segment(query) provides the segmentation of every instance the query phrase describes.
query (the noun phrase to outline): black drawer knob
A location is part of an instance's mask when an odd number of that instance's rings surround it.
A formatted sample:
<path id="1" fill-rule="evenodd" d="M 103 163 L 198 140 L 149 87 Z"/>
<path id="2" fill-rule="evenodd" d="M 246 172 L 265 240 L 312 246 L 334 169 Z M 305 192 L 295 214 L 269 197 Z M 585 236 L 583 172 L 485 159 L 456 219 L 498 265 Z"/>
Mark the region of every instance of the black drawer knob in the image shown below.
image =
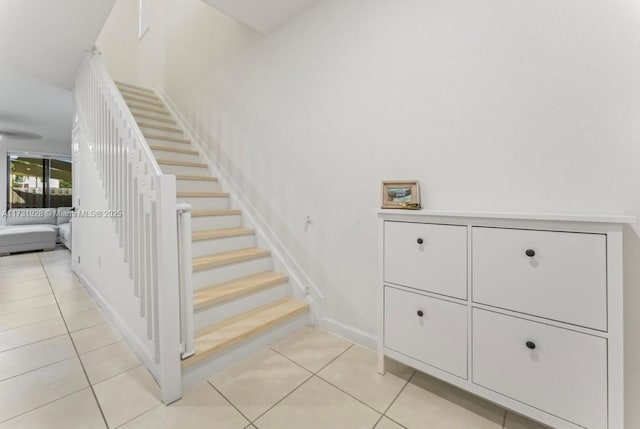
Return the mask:
<path id="1" fill-rule="evenodd" d="M 418 310 L 417 313 L 417 314 L 419 317 L 423 317 L 424 313 L 422 310 Z"/>
<path id="2" fill-rule="evenodd" d="M 536 344 L 532 341 L 527 341 L 525 344 L 528 349 L 533 350 L 536 348 Z"/>
<path id="3" fill-rule="evenodd" d="M 421 238 L 418 238 L 417 241 L 418 244 L 423 244 L 424 242 L 425 241 Z"/>
<path id="4" fill-rule="evenodd" d="M 534 257 L 536 253 L 533 249 L 527 249 L 525 252 L 525 254 L 529 257 Z"/>

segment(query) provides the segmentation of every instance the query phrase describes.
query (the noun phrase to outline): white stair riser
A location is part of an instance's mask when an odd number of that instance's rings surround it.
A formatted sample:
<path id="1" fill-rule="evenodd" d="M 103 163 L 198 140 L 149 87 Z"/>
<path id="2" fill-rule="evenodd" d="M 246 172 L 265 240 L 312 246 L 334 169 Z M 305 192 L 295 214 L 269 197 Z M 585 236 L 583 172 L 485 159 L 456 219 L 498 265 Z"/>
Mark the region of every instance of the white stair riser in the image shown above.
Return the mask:
<path id="1" fill-rule="evenodd" d="M 158 107 L 151 106 L 147 106 L 143 104 L 139 103 L 130 103 L 132 102 L 126 104 L 128 104 L 131 111 L 134 116 L 139 113 L 150 115 L 154 115 L 164 117 L 171 118 L 169 112 L 164 109 Z M 146 108 L 130 107 L 130 104 L 141 105 Z"/>
<path id="2" fill-rule="evenodd" d="M 186 144 L 177 142 L 163 140 L 150 138 L 146 138 L 147 143 L 151 146 L 156 146 L 181 149 L 194 150 L 190 144 Z"/>
<path id="3" fill-rule="evenodd" d="M 178 125 L 174 122 L 166 122 L 161 120 L 151 119 L 143 117 L 138 116 L 135 112 L 132 111 L 134 117 L 138 123 L 143 122 L 163 126 L 176 126 Z M 156 115 L 154 116 L 165 117 L 162 115 L 157 115 L 152 113 L 146 112 L 143 114 Z"/>
<path id="4" fill-rule="evenodd" d="M 286 281 L 285 283 L 272 287 L 223 303 L 206 308 L 195 312 L 194 317 L 195 329 L 198 330 L 211 324 L 216 323 L 239 314 L 288 296 L 288 287 Z"/>
<path id="5" fill-rule="evenodd" d="M 158 150 L 151 150 L 156 158 L 157 159 L 168 159 L 181 161 L 194 162 L 201 162 L 199 155 L 195 154 L 190 154 L 177 152 Z"/>
<path id="6" fill-rule="evenodd" d="M 309 325 L 309 313 L 304 313 L 250 339 L 237 345 L 212 356 L 211 357 L 191 366 L 182 369 L 182 373 L 183 391 L 197 383 L 227 368 L 260 349 L 265 347 L 303 327 Z"/>
<path id="7" fill-rule="evenodd" d="M 220 192 L 220 184 L 215 181 L 206 181 L 184 180 L 177 180 L 176 187 L 177 185 L 177 192 Z"/>
<path id="8" fill-rule="evenodd" d="M 149 99 L 145 97 L 141 97 L 133 95 L 131 96 L 127 95 L 123 95 L 127 104 L 134 104 L 141 105 L 147 107 L 165 109 L 166 111 L 166 107 L 162 103 L 157 100 Z"/>
<path id="9" fill-rule="evenodd" d="M 262 258 L 254 259 L 237 263 L 231 264 L 193 272 L 193 283 L 194 289 L 198 289 L 220 283 L 263 272 L 272 270 L 272 264 L 271 257 L 264 257 Z"/>
<path id="10" fill-rule="evenodd" d="M 246 248 L 255 247 L 256 243 L 255 235 L 251 234 L 251 235 L 228 237 L 205 240 L 196 240 L 192 241 L 192 251 L 193 257 L 196 257 Z"/>
<path id="11" fill-rule="evenodd" d="M 183 132 L 177 132 L 161 130 L 155 128 L 145 127 L 140 127 L 140 128 L 144 134 L 163 136 L 177 138 L 184 138 Z M 156 124 L 162 126 L 166 126 L 170 127 L 170 124 L 164 123 L 152 122 L 151 120 L 141 119 L 140 122 L 152 124 Z"/>
<path id="12" fill-rule="evenodd" d="M 217 197 L 215 198 L 178 198 L 178 203 L 186 203 L 191 205 L 192 210 L 220 209 L 225 209 L 229 208 L 229 197 Z"/>
<path id="13" fill-rule="evenodd" d="M 231 228 L 238 227 L 242 226 L 242 215 L 231 215 L 229 216 L 214 216 L 192 217 L 192 231 L 195 231 L 207 229 L 212 229 Z"/>
<path id="14" fill-rule="evenodd" d="M 209 175 L 208 169 L 202 167 L 184 166 L 165 164 L 160 164 L 161 169 L 165 174 L 186 175 Z"/>
<path id="15" fill-rule="evenodd" d="M 145 99 L 150 97 L 155 100 L 159 100 L 155 93 L 151 93 L 146 91 L 140 90 L 134 88 L 130 88 L 122 86 L 118 88 L 120 92 L 123 97 L 136 97 L 145 98 Z"/>

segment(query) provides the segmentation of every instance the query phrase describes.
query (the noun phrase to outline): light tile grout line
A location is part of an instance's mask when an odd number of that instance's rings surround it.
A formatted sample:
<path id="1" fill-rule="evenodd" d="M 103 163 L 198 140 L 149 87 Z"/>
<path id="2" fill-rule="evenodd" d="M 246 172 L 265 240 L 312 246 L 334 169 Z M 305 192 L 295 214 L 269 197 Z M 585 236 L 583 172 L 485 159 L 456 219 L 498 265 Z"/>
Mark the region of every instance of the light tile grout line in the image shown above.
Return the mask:
<path id="1" fill-rule="evenodd" d="M 388 412 L 394 404 L 399 397 L 404 391 L 411 381 L 415 376 L 418 371 L 414 369 L 412 374 L 408 378 L 403 386 L 398 393 L 387 407 L 383 413 L 382 416 L 374 428 L 379 424 L 382 419 L 386 417 L 388 419 L 392 421 L 401 427 L 406 429 L 406 427 L 398 422 L 394 419 L 387 415 Z"/>
<path id="2" fill-rule="evenodd" d="M 316 373 L 313 372 L 284 355 L 275 350 L 270 345 L 266 348 L 272 351 L 301 368 L 311 375 L 300 384 L 270 407 L 265 411 L 252 420 L 247 417 L 244 413 L 211 382 L 207 379 L 207 383 L 215 390 L 235 409 L 246 419 L 251 423 L 245 429 L 251 426 L 259 419 L 292 394 L 314 377 Z M 325 365 L 316 372 L 319 372 L 334 361 L 352 347 L 354 346 L 353 342 L 351 345 Z"/>
<path id="3" fill-rule="evenodd" d="M 1 351 L 0 354 L 18 349 L 24 347 L 36 344 L 44 341 L 63 336 L 68 334 L 66 333 L 61 333 L 63 334 L 56 335 L 29 343 L 25 344 L 15 347 Z M 48 319 L 35 323 L 40 323 L 49 321 L 54 319 Z M 27 326 L 29 325 L 25 325 L 23 326 Z"/>
<path id="4" fill-rule="evenodd" d="M 348 347 L 315 372 L 309 370 L 271 347 L 269 349 L 300 367 L 311 373 L 312 375 L 302 383 L 282 398 L 272 406 L 251 422 L 254 423 L 270 411 L 280 403 L 309 381 L 315 377 L 339 390 L 374 411 L 375 413 L 379 414 L 381 413 L 354 396 L 321 377 L 318 374 L 356 345 L 352 342 Z"/>
<path id="5" fill-rule="evenodd" d="M 106 428 L 110 428 L 101 405 L 98 399 L 93 386 L 88 376 L 86 369 L 78 351 L 61 309 L 55 293 L 52 286 L 48 274 L 47 276 L 47 281 L 52 291 L 59 310 L 63 320 L 66 330 L 76 354 L 78 360 L 85 376 L 87 382 L 103 420 Z M 42 267 L 46 275 L 46 270 L 42 261 L 39 254 L 38 256 Z"/>
<path id="6" fill-rule="evenodd" d="M 355 396 L 329 381 L 318 374 L 330 365 L 357 344 L 353 343 L 350 346 L 313 374 L 316 377 L 361 403 L 377 413 L 380 414 L 380 418 L 376 422 L 373 427 L 377 425 L 383 417 L 386 417 L 393 421 L 405 429 L 405 427 L 389 417 L 386 414 L 397 398 L 402 392 L 416 373 L 415 369 L 406 381 L 399 393 L 395 396 L 393 400 L 383 413 L 379 411 Z M 285 355 L 270 347 L 270 349 L 295 364 L 308 371 L 309 370 Z M 265 411 L 260 417 L 266 413 Z"/>
<path id="7" fill-rule="evenodd" d="M 0 380 L 0 383 L 34 372 L 60 363 L 69 360 L 70 360 L 75 358 L 79 356 L 73 356 L 55 361 L 31 370 L 20 373 L 4 379 Z M 64 334 L 57 337 L 52 337 L 55 338 L 62 337 Z"/>
<path id="8" fill-rule="evenodd" d="M 114 428 L 108 427 L 108 429 L 117 429 L 121 428 L 134 420 L 151 411 L 159 407 L 164 406 L 168 406 L 161 402 L 161 403 L 154 406 L 140 413 L 120 424 L 117 426 L 112 427 Z M 176 400 L 174 403 L 177 402 Z"/>

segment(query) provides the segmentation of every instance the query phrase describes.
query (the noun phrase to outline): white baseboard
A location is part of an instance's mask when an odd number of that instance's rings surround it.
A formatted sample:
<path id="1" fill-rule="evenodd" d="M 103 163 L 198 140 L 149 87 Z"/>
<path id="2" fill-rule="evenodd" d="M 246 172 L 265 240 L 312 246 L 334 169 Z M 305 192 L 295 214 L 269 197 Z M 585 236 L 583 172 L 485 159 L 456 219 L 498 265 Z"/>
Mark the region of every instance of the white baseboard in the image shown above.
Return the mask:
<path id="1" fill-rule="evenodd" d="M 378 341 L 376 337 L 366 332 L 354 327 L 326 317 L 320 320 L 319 326 L 328 331 L 351 341 L 366 348 L 376 351 L 378 346 Z"/>
<path id="2" fill-rule="evenodd" d="M 149 353 L 147 346 L 141 341 L 139 337 L 122 318 L 102 295 L 83 272 L 80 266 L 76 264 L 72 264 L 72 268 L 74 272 L 79 278 L 81 283 L 85 288 L 125 340 L 156 380 L 158 383 L 160 372 L 160 368 L 155 362 L 153 358 Z"/>
<path id="3" fill-rule="evenodd" d="M 321 310 L 319 303 L 323 300 L 324 296 L 318 287 L 308 275 L 260 214 L 257 209 L 246 196 L 228 172 L 218 163 L 210 150 L 201 143 L 203 139 L 199 136 L 162 88 L 156 88 L 157 93 L 168 109 L 183 129 L 185 135 L 200 152 L 209 166 L 212 173 L 216 175 L 227 188 L 233 199 L 249 222 L 253 225 L 257 235 L 264 240 L 270 249 L 274 258 L 284 267 L 290 278 L 291 283 L 298 288 L 301 294 L 306 296 L 312 307 L 312 319 L 320 320 L 321 316 Z"/>

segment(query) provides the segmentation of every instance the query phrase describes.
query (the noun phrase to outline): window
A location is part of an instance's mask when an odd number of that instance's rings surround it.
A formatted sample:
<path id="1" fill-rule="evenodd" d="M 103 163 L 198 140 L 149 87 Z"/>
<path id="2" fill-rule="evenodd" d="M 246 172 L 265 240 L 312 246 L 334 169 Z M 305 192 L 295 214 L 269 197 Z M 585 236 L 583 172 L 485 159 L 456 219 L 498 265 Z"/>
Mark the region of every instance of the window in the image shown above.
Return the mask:
<path id="1" fill-rule="evenodd" d="M 49 158 L 15 155 L 9 155 L 8 160 L 9 172 L 7 209 L 16 208 L 49 208 L 68 207 L 72 206 L 72 187 L 71 160 L 59 158 Z"/>

